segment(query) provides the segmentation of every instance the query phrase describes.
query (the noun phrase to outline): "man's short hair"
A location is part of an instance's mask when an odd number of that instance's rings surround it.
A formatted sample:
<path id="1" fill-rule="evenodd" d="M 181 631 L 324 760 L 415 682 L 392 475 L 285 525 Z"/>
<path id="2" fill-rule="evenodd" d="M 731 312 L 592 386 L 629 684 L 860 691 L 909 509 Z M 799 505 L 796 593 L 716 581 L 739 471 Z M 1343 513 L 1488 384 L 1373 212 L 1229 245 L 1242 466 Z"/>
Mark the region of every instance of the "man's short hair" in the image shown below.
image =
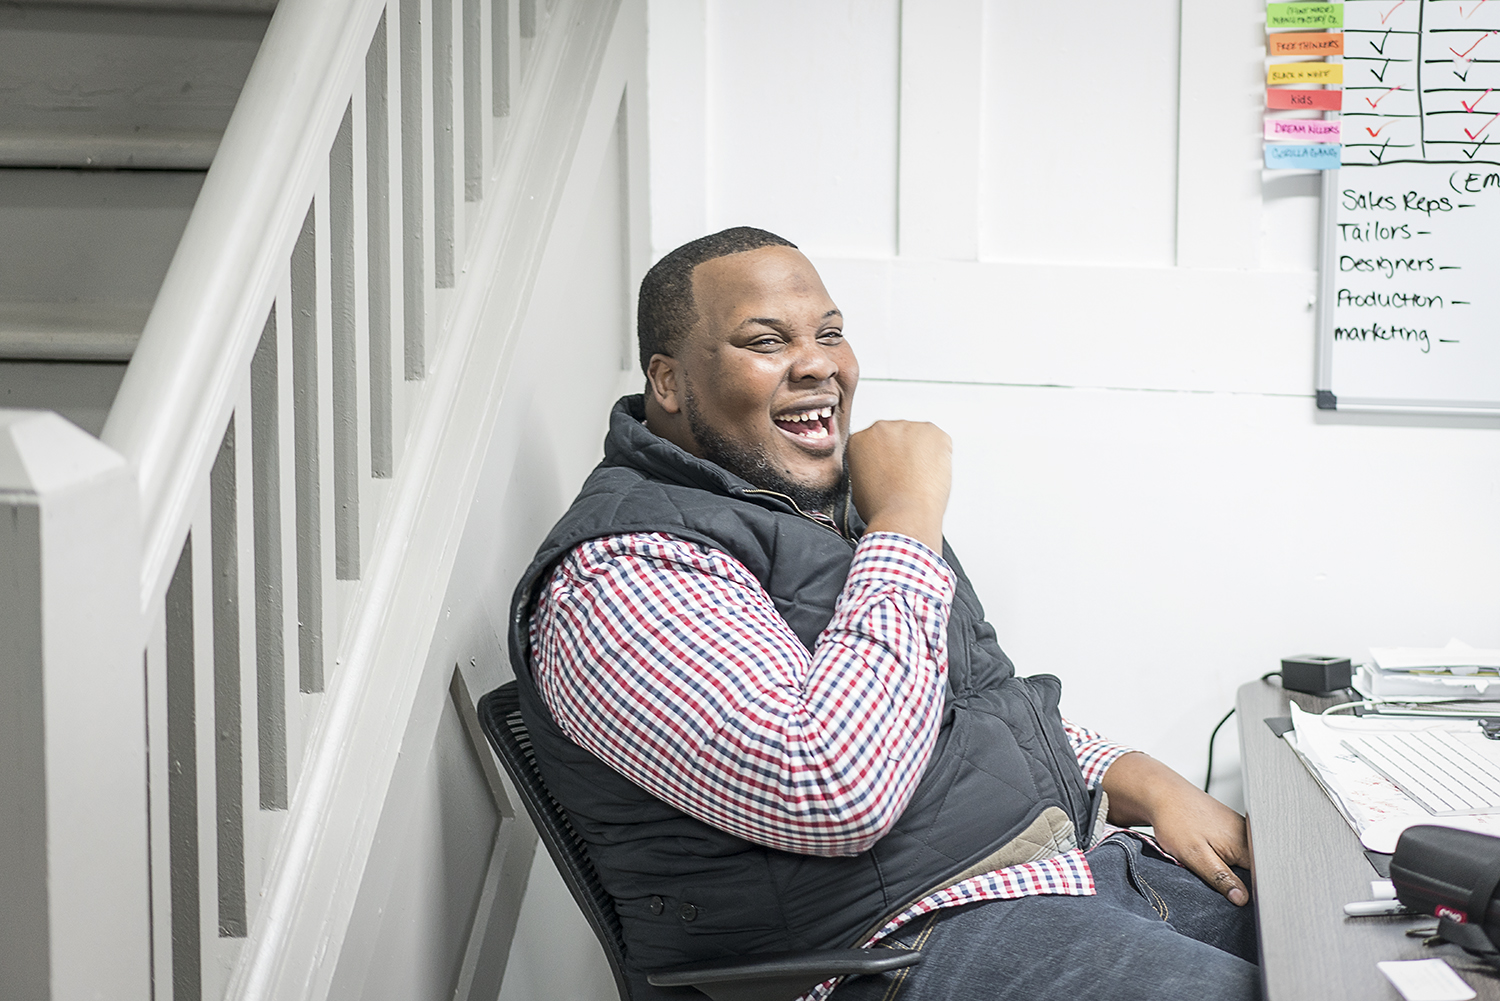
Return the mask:
<path id="1" fill-rule="evenodd" d="M 637 326 L 641 369 L 646 374 L 652 355 L 657 354 L 675 357 L 698 318 L 692 287 L 692 273 L 699 264 L 728 255 L 774 246 L 782 246 L 797 249 L 795 244 L 770 232 L 752 227 L 734 227 L 689 242 L 668 253 L 649 270 L 642 281 L 638 299 Z"/>

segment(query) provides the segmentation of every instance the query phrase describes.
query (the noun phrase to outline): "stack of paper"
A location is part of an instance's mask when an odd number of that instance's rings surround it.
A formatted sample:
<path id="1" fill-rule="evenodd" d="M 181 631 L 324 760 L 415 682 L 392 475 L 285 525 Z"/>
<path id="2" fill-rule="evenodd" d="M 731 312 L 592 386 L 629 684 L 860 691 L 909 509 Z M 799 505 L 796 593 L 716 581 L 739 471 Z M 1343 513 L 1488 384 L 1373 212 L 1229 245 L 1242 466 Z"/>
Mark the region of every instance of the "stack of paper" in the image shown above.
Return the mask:
<path id="1" fill-rule="evenodd" d="M 1454 638 L 1443 648 L 1371 648 L 1372 663 L 1360 666 L 1355 679 L 1355 687 L 1365 695 L 1374 697 L 1415 696 L 1500 700 L 1500 650 L 1474 648 Z"/>
<path id="2" fill-rule="evenodd" d="M 1500 835 L 1500 814 L 1434 817 L 1392 783 L 1351 752 L 1342 741 L 1353 734 L 1474 729 L 1475 723 L 1467 721 L 1305 713 L 1294 703 L 1289 707 L 1295 727 L 1285 735 L 1305 764 L 1368 849 L 1391 854 L 1401 833 L 1412 824 L 1433 824 Z"/>

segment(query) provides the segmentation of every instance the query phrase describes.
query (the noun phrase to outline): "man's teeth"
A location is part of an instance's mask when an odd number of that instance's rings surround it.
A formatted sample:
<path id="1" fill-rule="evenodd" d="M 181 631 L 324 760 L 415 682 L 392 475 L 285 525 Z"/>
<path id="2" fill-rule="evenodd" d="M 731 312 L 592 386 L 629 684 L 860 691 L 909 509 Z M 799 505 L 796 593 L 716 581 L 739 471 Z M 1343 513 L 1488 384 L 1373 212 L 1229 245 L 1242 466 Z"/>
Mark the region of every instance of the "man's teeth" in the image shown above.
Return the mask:
<path id="1" fill-rule="evenodd" d="M 824 408 L 803 413 L 790 415 L 779 419 L 788 422 L 806 422 L 817 421 L 823 418 L 827 418 L 833 415 L 833 407 L 824 407 Z"/>
<path id="2" fill-rule="evenodd" d="M 819 440 L 829 438 L 831 433 L 829 427 L 822 422 L 826 419 L 832 417 L 834 408 L 830 406 L 795 414 L 791 414 L 776 418 L 777 422 L 783 424 L 794 424 L 801 423 L 808 426 L 789 432 L 810 440 Z"/>

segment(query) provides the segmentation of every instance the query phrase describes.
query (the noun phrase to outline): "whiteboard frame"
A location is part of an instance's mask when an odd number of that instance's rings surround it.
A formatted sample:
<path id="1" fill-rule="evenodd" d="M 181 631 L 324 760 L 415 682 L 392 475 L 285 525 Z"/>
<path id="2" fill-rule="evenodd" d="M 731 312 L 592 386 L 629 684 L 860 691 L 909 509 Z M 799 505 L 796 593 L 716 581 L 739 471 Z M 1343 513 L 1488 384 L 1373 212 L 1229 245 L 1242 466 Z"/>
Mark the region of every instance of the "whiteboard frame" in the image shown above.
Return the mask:
<path id="1" fill-rule="evenodd" d="M 1363 412 L 1466 416 L 1500 416 L 1500 401 L 1485 402 L 1338 397 L 1333 390 L 1333 368 L 1332 359 L 1336 272 L 1334 261 L 1336 250 L 1335 238 L 1340 170 L 1323 170 L 1321 185 L 1318 309 L 1317 313 L 1316 402 L 1318 409 L 1341 412 Z"/>

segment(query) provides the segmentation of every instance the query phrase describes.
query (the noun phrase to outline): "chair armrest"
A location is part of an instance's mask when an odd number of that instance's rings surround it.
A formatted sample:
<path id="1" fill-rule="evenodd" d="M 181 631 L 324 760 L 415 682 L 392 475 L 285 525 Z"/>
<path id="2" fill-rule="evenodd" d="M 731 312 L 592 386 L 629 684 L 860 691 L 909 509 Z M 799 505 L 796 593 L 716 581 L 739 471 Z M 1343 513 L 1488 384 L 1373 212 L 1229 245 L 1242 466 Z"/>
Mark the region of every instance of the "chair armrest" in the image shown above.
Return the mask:
<path id="1" fill-rule="evenodd" d="M 822 982 L 837 977 L 875 974 L 919 964 L 923 957 L 918 950 L 852 948 L 771 953 L 696 963 L 648 974 L 648 983 L 661 987 L 692 986 L 716 1001 L 794 1001 Z"/>

